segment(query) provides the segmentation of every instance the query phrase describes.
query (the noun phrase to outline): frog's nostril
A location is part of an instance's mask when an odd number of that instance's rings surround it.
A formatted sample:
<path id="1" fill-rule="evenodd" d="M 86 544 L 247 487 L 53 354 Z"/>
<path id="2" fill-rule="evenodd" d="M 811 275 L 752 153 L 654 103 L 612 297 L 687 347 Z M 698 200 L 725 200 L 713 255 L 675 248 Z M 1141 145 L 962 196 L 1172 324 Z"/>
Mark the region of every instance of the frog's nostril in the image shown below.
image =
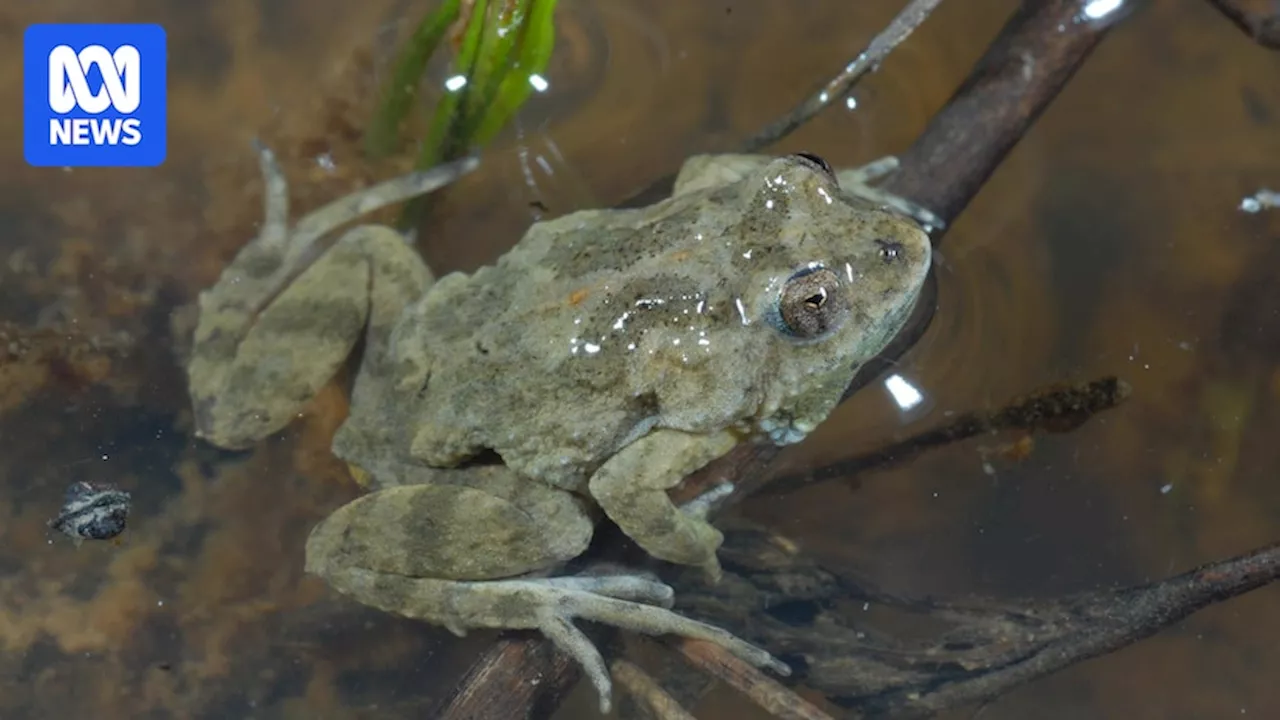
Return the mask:
<path id="1" fill-rule="evenodd" d="M 874 240 L 879 249 L 879 253 L 882 259 L 887 263 L 891 263 L 897 261 L 904 255 L 905 249 L 902 243 L 878 238 Z"/>

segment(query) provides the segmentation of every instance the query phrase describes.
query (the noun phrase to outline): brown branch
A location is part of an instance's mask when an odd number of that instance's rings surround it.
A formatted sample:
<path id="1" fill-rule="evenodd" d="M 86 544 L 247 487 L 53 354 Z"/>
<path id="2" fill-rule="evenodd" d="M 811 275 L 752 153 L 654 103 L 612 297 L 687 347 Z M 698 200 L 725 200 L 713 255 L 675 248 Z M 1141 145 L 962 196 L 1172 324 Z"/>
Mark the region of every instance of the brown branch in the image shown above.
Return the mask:
<path id="1" fill-rule="evenodd" d="M 445 715 L 437 713 L 432 717 L 445 717 L 460 720 L 481 720 L 489 718 L 532 717 L 537 708 L 554 708 L 578 679 L 580 670 L 571 660 L 542 638 L 529 633 L 500 638 L 481 655 L 455 687 Z M 528 674 L 530 668 L 536 668 L 537 675 Z M 529 678 L 539 678 L 533 683 Z"/>
<path id="2" fill-rule="evenodd" d="M 771 480 L 764 490 L 771 494 L 784 494 L 815 483 L 837 479 L 856 479 L 867 471 L 899 465 L 915 458 L 926 451 L 974 437 L 980 434 L 1014 430 L 1029 432 L 1071 432 L 1097 414 L 1115 407 L 1128 398 L 1131 388 L 1117 377 L 1106 377 L 1092 382 L 1049 386 L 1017 399 L 996 411 L 977 411 L 961 414 L 940 425 L 869 453 L 845 459 L 817 468 Z"/>
<path id="3" fill-rule="evenodd" d="M 887 190 L 908 197 L 951 222 L 959 215 L 1008 153 L 1070 79 L 1109 29 L 1110 25 L 1076 22 L 1082 3 L 1065 0 L 1050 0 L 1024 3 L 1012 17 L 947 105 L 932 120 L 922 135 L 901 157 L 901 169 L 884 184 Z"/>
<path id="4" fill-rule="evenodd" d="M 1273 49 L 1280 49 L 1280 5 L 1272 0 L 1208 0 L 1214 6 L 1243 31 L 1261 45 Z"/>
<path id="5" fill-rule="evenodd" d="M 973 702 L 993 699 L 1014 687 L 1048 675 L 1063 668 L 1108 653 L 1147 638 L 1206 607 L 1274 582 L 1280 575 L 1280 543 L 1228 560 L 1214 562 L 1167 580 L 1128 589 L 1090 593 L 1060 602 L 1053 626 L 1043 621 L 1048 614 L 1043 606 L 1033 602 L 1019 609 L 1019 617 L 1038 621 L 1041 629 L 1034 646 L 1012 647 L 1000 660 L 977 672 L 970 667 L 951 678 L 881 696 L 866 705 L 878 714 L 891 714 L 900 718 L 929 716 L 941 710 Z"/>
<path id="6" fill-rule="evenodd" d="M 1011 149 L 1067 83 L 1111 26 L 1100 23 L 1076 22 L 1081 6 L 1071 0 L 1049 0 L 1024 3 L 1013 15 L 953 97 L 932 120 L 918 140 L 900 157 L 900 170 L 885 183 L 883 188 L 931 209 L 949 228 Z M 922 337 L 930 325 L 937 302 L 936 274 L 931 273 L 910 321 L 880 355 L 860 368 L 845 393 L 846 398 L 880 377 Z M 769 445 L 752 445 L 739 448 L 724 461 L 730 466 L 750 470 L 735 477 L 740 491 L 728 497 L 731 502 L 752 492 L 768 478 L 763 469 L 780 451 Z M 706 485 L 691 482 L 686 496 L 697 495 Z M 936 246 L 944 239 L 942 231 L 932 236 Z"/>
<path id="7" fill-rule="evenodd" d="M 1045 0 L 1026 4 L 1013 15 L 965 83 L 901 159 L 900 171 L 886 183 L 886 189 L 932 209 L 950 226 L 1009 151 L 1089 55 L 1109 27 L 1103 24 L 1073 22 L 1080 10 L 1079 0 Z M 536 689 L 555 697 L 578 675 L 572 666 L 562 673 L 547 672 L 545 653 L 505 654 L 501 646 L 486 652 L 477 663 L 486 667 L 518 663 L 500 673 L 470 673 L 438 716 L 444 720 L 517 717 L 529 717 L 532 696 L 512 693 L 513 687 L 529 687 L 528 678 L 541 678 Z M 765 479 L 767 466 L 779 450 L 771 445 L 745 444 L 686 482 L 680 493 L 693 496 L 713 478 L 733 478 L 740 489 L 730 499 L 742 497 Z M 936 301 L 936 282 L 931 279 L 910 323 L 887 350 L 882 361 L 868 363 L 854 379 L 850 393 L 874 379 L 921 336 L 929 324 Z M 655 183 L 623 204 L 631 206 L 650 203 L 669 192 L 673 177 Z M 488 714 L 476 714 L 456 699 L 493 697 Z M 547 640 L 530 641 L 550 645 Z"/>
<path id="8" fill-rule="evenodd" d="M 1264 586 L 1280 577 L 1280 543 L 1227 560 L 1214 562 L 1166 580 L 1123 589 L 1095 591 L 1061 599 L 1004 601 L 978 599 L 957 603 L 903 599 L 845 581 L 802 554 L 788 549 L 788 542 L 738 521 L 726 530 L 724 585 L 708 586 L 696 572 L 682 570 L 677 580 L 683 587 L 676 606 L 683 611 L 722 618 L 726 627 L 797 662 L 798 678 L 850 711 L 849 717 L 925 717 L 947 709 L 995 698 L 1015 687 L 1146 638 L 1208 606 Z M 906 641 L 877 629 L 874 618 L 892 614 L 894 628 L 918 618 L 920 628 L 948 626 L 925 637 Z M 858 610 L 840 611 L 852 603 L 862 606 Z"/>
<path id="9" fill-rule="evenodd" d="M 624 688 L 632 699 L 643 706 L 657 720 L 696 720 L 696 718 L 685 710 L 676 699 L 666 692 L 656 680 L 642 669 L 623 659 L 617 659 L 610 666 L 612 676 L 619 686 Z"/>
<path id="10" fill-rule="evenodd" d="M 677 637 L 669 643 L 698 669 L 735 688 L 779 720 L 834 720 L 831 716 L 757 669 L 713 644 L 703 641 Z"/>

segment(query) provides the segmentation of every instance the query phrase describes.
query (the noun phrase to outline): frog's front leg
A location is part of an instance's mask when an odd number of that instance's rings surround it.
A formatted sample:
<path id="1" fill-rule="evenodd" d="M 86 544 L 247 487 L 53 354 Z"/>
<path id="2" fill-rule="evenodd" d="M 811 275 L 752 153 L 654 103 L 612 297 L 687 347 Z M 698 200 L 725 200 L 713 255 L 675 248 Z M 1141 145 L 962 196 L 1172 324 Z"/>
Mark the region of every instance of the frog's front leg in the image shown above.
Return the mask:
<path id="1" fill-rule="evenodd" d="M 836 170 L 836 175 L 841 188 L 848 193 L 877 205 L 886 206 L 914 220 L 929 232 L 940 230 L 946 228 L 946 222 L 927 208 L 907 198 L 877 187 L 872 184 L 896 172 L 900 164 L 897 156 L 886 156 L 861 166 Z"/>
<path id="2" fill-rule="evenodd" d="M 350 230 L 328 249 L 320 251 L 316 243 L 330 231 L 376 209 L 443 186 L 474 167 L 474 163 L 457 163 L 391 180 L 340 199 L 309 214 L 291 228 L 287 226 L 287 186 L 270 150 L 260 148 L 266 191 L 265 221 L 259 236 L 239 252 L 212 288 L 200 294 L 198 323 L 187 368 L 197 434 L 220 446 L 239 449 L 285 426 L 340 366 L 367 325 L 371 339 L 385 332 L 404 306 L 420 295 L 432 280 L 429 271 L 403 237 L 386 227 L 362 226 Z"/>
<path id="3" fill-rule="evenodd" d="M 503 466 L 482 466 L 463 470 L 432 471 L 421 468 L 408 469 L 406 478 L 380 478 L 386 489 L 364 496 L 337 510 L 313 529 L 306 546 L 306 568 L 361 603 L 394 613 L 443 625 L 461 636 L 468 628 L 537 629 L 582 665 L 599 694 L 603 713 L 610 707 L 611 683 L 605 662 L 591 640 L 572 624 L 577 618 L 649 634 L 673 634 L 715 642 L 748 662 L 787 674 L 789 669 L 764 651 L 719 628 L 671 612 L 673 589 L 647 576 L 629 574 L 538 577 L 528 575 L 553 568 L 583 553 L 590 540 L 595 520 L 581 499 L 565 491 L 517 476 Z"/>
<path id="4" fill-rule="evenodd" d="M 728 430 L 703 436 L 663 428 L 644 436 L 622 449 L 596 471 L 589 483 L 590 492 L 607 515 L 632 539 L 654 557 L 674 563 L 703 567 L 711 581 L 719 580 L 720 568 L 716 553 L 723 540 L 723 534 L 705 521 L 706 503 L 696 501 L 683 508 L 674 505 L 667 494 L 668 490 L 711 461 L 725 454 L 739 442 Z"/>

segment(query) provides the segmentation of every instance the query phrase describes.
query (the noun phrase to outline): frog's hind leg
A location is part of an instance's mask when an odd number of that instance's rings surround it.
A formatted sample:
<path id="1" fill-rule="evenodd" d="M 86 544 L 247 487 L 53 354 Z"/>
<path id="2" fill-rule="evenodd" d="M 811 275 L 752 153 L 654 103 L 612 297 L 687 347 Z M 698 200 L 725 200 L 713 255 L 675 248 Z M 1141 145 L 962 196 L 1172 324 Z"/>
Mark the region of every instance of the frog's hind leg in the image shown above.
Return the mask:
<path id="1" fill-rule="evenodd" d="M 433 472 L 430 482 L 405 485 L 382 479 L 387 489 L 366 495 L 339 509 L 314 529 L 306 545 L 307 570 L 326 578 L 332 586 L 362 603 L 390 612 L 443 625 L 459 635 L 472 628 L 539 630 L 583 666 L 607 713 L 611 700 L 611 682 L 607 667 L 595 645 L 573 623 L 582 619 L 653 635 L 672 634 L 714 642 L 752 664 L 787 674 L 789 669 L 766 652 L 724 630 L 672 612 L 673 589 L 646 575 L 632 574 L 532 577 L 582 554 L 589 542 L 594 522 L 583 503 L 570 493 L 519 477 L 502 466 Z"/>
<path id="2" fill-rule="evenodd" d="M 189 384 L 194 406 L 197 434 L 221 447 L 241 448 L 284 427 L 332 376 L 349 355 L 367 326 L 371 346 L 381 345 L 372 338 L 383 336 L 403 306 L 421 294 L 431 283 L 431 274 L 415 252 L 391 229 L 365 225 L 351 230 L 276 296 L 247 326 L 237 315 L 244 309 L 238 304 L 215 304 L 202 298 L 200 321 L 188 366 Z"/>
<path id="3" fill-rule="evenodd" d="M 264 185 L 264 221 L 256 243 L 266 248 L 282 252 L 288 237 L 288 218 L 289 206 L 288 185 L 273 153 L 255 138 L 254 147 L 259 155 L 259 163 Z"/>
<path id="4" fill-rule="evenodd" d="M 255 140 L 264 182 L 264 220 L 258 236 L 244 247 L 224 270 L 216 284 L 201 294 L 201 312 L 215 310 L 246 325 L 323 253 L 316 242 L 341 226 L 379 209 L 444 187 L 474 169 L 479 161 L 469 158 L 391 179 L 352 193 L 315 210 L 298 220 L 293 229 L 288 226 L 289 203 L 287 182 L 272 151 Z"/>
<path id="5" fill-rule="evenodd" d="M 342 364 L 366 326 L 371 340 L 385 333 L 402 308 L 423 292 L 432 280 L 426 266 L 401 236 L 386 227 L 362 226 L 348 231 L 331 248 L 318 253 L 316 240 L 332 229 L 369 211 L 445 185 L 475 165 L 463 162 L 397 178 L 336 201 L 304 217 L 292 231 L 287 226 L 288 188 L 271 151 L 260 147 L 260 160 L 265 183 L 264 222 L 260 235 L 237 255 L 214 286 L 200 295 L 198 324 L 187 369 L 198 435 L 222 447 L 241 448 L 284 427 Z"/>
<path id="6" fill-rule="evenodd" d="M 422 171 L 418 171 L 385 181 L 347 195 L 315 210 L 299 220 L 290 235 L 290 253 L 295 256 L 303 256 L 311 250 L 316 241 L 336 228 L 384 207 L 429 193 L 453 182 L 476 168 L 479 162 L 477 158 L 470 157 Z"/>

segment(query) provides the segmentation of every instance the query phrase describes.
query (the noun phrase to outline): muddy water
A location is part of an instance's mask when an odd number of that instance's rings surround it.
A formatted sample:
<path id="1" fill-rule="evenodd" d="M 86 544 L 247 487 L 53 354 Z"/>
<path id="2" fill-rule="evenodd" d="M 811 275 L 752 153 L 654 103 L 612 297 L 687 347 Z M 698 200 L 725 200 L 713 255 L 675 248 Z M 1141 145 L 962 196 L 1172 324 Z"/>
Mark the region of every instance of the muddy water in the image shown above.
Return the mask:
<path id="1" fill-rule="evenodd" d="M 194 441 L 178 360 L 191 325 L 185 307 L 253 231 L 262 207 L 250 139 L 259 136 L 282 154 L 298 212 L 403 167 L 403 158 L 372 165 L 360 161 L 355 142 L 393 45 L 421 11 L 420 3 L 312 1 L 190 3 L 111 1 L 84 15 L 84 3 L 65 1 L 0 7 L 9 61 L 0 70 L 0 134 L 20 137 L 20 31 L 34 21 L 161 21 L 170 33 L 170 157 L 161 169 L 56 171 L 27 168 L 16 141 L 0 145 L 0 317 L 9 349 L 0 368 L 0 678 L 0 717 L 422 718 L 488 633 L 458 643 L 437 630 L 352 606 L 300 572 L 302 541 L 313 523 L 357 490 L 325 448 L 346 407 L 338 387 L 327 388 L 290 430 L 246 453 L 223 453 Z M 864 478 L 857 492 L 830 484 L 741 509 L 792 538 L 835 570 L 855 571 L 898 593 L 1049 595 L 1155 578 L 1276 540 L 1280 517 L 1280 486 L 1275 482 L 1280 298 L 1273 284 L 1280 214 L 1245 215 L 1235 210 L 1242 196 L 1280 183 L 1280 55 L 1255 47 L 1201 2 L 1155 3 L 1115 31 L 954 226 L 940 257 L 941 299 L 934 327 L 897 370 L 925 392 L 924 406 L 903 414 L 875 384 L 846 405 L 817 435 L 784 458 L 790 468 L 820 464 L 1055 381 L 1118 374 L 1135 388 L 1129 403 L 1070 434 L 1036 438 L 1025 457 L 990 451 L 1010 438 L 980 438 Z M 420 249 L 437 270 L 472 269 L 504 251 L 544 206 L 551 214 L 618 201 L 694 152 L 728 148 L 788 107 L 844 61 L 897 10 L 898 2 L 830 3 L 801 12 L 781 2 L 664 3 L 563 1 L 550 90 L 531 104 L 476 174 L 439 198 Z M 1208 718 L 1280 715 L 1277 590 L 1266 589 L 1210 610 L 1142 644 L 1025 687 L 981 710 L 983 718 Z M 949 3 L 856 92 L 856 110 L 832 109 L 778 148 L 809 149 L 847 165 L 906 148 L 995 33 L 1013 2 Z M 131 529 L 116 542 L 73 546 L 44 527 L 74 480 L 112 481 L 135 493 Z M 760 717 L 727 691 L 694 709 L 700 717 Z"/>

